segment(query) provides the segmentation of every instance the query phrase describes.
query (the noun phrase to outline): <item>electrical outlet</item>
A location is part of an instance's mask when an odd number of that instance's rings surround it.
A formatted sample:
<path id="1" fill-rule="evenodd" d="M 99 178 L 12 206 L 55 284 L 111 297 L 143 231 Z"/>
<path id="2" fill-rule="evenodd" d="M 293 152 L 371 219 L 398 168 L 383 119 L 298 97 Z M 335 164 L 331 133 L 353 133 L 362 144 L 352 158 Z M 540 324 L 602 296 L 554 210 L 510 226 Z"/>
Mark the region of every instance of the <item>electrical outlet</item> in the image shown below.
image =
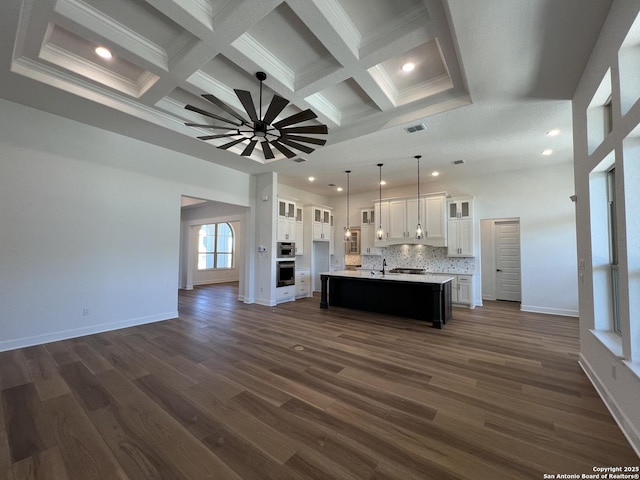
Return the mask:
<path id="1" fill-rule="evenodd" d="M 90 315 L 90 311 L 89 308 L 83 308 L 82 315 L 84 316 L 88 316 Z"/>

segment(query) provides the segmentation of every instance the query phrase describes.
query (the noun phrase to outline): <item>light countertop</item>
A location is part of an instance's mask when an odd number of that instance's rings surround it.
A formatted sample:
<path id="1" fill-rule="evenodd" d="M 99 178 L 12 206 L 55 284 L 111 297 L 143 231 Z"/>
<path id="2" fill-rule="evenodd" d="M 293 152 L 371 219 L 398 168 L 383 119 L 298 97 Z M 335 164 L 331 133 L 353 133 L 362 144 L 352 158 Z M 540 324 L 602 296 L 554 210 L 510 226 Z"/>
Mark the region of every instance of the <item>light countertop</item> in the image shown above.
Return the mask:
<path id="1" fill-rule="evenodd" d="M 337 270 L 339 271 L 324 272 L 320 274 L 332 277 L 353 278 L 371 279 L 388 281 L 435 284 L 444 284 L 454 280 L 453 276 L 446 274 L 411 274 L 389 273 L 383 274 L 377 271 L 373 275 L 370 270 Z"/>

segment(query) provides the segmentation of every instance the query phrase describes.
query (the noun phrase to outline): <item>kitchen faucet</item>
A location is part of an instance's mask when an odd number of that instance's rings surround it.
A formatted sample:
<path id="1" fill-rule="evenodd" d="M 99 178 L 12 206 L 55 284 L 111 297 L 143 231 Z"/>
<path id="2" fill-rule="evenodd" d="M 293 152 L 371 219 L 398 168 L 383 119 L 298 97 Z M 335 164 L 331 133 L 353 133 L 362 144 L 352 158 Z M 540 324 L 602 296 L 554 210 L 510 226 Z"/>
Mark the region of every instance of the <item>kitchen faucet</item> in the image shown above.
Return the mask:
<path id="1" fill-rule="evenodd" d="M 382 273 L 384 276 L 385 272 L 385 267 L 387 266 L 386 259 L 383 259 L 382 269 Z"/>

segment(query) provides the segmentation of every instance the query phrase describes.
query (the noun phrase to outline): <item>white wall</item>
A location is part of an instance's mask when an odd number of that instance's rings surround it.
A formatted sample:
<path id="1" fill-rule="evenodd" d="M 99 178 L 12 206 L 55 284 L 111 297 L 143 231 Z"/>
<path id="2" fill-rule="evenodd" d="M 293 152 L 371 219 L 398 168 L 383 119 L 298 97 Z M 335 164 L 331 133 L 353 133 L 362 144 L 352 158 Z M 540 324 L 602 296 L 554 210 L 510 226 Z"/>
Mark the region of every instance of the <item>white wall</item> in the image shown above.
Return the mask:
<path id="1" fill-rule="evenodd" d="M 548 169 L 539 169 L 487 175 L 480 177 L 449 182 L 444 178 L 421 187 L 421 193 L 447 192 L 452 196 L 470 195 L 475 197 L 475 227 L 476 251 L 480 253 L 480 219 L 519 217 L 521 226 L 522 310 L 577 316 L 578 310 L 574 205 L 569 198 L 574 192 L 572 163 L 562 163 Z M 379 195 L 378 190 L 350 196 L 350 221 L 352 225 L 359 224 L 359 209 L 371 206 Z M 329 199 L 336 211 L 336 232 L 341 231 L 346 222 L 346 199 L 342 196 Z M 394 188 L 383 188 L 382 198 L 416 195 L 416 187 Z M 476 288 L 474 302 L 482 305 L 481 289 Z M 336 255 L 341 255 L 343 247 L 339 241 L 336 245 Z M 479 279 L 482 258 L 476 264 L 476 274 Z M 353 170 L 352 176 L 357 175 L 357 170 Z"/>
<path id="2" fill-rule="evenodd" d="M 174 317 L 177 313 L 177 301 L 181 194 L 245 206 L 250 204 L 250 176 L 238 172 L 135 140 L 12 103 L 0 100 L 0 350 L 4 350 Z"/>
<path id="3" fill-rule="evenodd" d="M 305 205 L 309 204 L 320 205 L 328 205 L 328 201 L 327 197 L 319 195 L 281 183 L 278 183 L 278 195 L 290 198 L 295 199 L 298 205 Z"/>
<path id="4" fill-rule="evenodd" d="M 640 3 L 629 0 L 615 0 L 573 98 L 573 123 L 574 140 L 578 258 L 585 260 L 580 285 L 580 363 L 636 451 L 640 456 L 640 318 L 637 306 L 640 296 L 638 239 L 640 235 L 640 225 L 637 218 L 640 153 L 632 147 L 640 141 L 640 103 L 637 72 L 629 79 L 623 70 L 629 55 L 634 55 L 636 64 L 640 61 Z M 610 308 L 600 307 L 609 304 L 609 289 L 602 280 L 603 265 L 609 252 L 601 246 L 608 241 L 602 227 L 605 217 L 606 199 L 596 179 L 590 183 L 590 173 L 613 162 L 616 168 L 617 229 L 620 264 L 620 303 L 622 335 L 611 332 Z M 610 76 L 613 117 L 612 129 L 595 147 L 588 124 L 587 109 L 602 80 Z M 635 19 L 635 31 L 631 46 L 620 48 Z"/>
<path id="5" fill-rule="evenodd" d="M 263 246 L 266 250 L 262 252 L 256 252 L 254 285 L 255 291 L 255 303 L 272 306 L 276 304 L 276 270 L 275 261 L 277 213 L 277 194 L 278 186 L 276 173 L 266 173 L 256 176 L 255 182 L 255 237 L 254 250 L 248 251 L 254 251 Z"/>

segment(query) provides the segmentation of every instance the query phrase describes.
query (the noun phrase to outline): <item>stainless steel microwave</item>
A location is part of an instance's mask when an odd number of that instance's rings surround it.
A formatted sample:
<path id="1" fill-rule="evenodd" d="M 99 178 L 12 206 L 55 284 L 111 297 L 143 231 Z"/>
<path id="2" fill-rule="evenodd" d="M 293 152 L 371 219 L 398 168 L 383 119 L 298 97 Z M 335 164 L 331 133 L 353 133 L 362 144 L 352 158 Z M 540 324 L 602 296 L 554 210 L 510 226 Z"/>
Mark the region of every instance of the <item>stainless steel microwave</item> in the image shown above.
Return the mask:
<path id="1" fill-rule="evenodd" d="M 277 258 L 295 258 L 295 242 L 277 242 Z"/>

